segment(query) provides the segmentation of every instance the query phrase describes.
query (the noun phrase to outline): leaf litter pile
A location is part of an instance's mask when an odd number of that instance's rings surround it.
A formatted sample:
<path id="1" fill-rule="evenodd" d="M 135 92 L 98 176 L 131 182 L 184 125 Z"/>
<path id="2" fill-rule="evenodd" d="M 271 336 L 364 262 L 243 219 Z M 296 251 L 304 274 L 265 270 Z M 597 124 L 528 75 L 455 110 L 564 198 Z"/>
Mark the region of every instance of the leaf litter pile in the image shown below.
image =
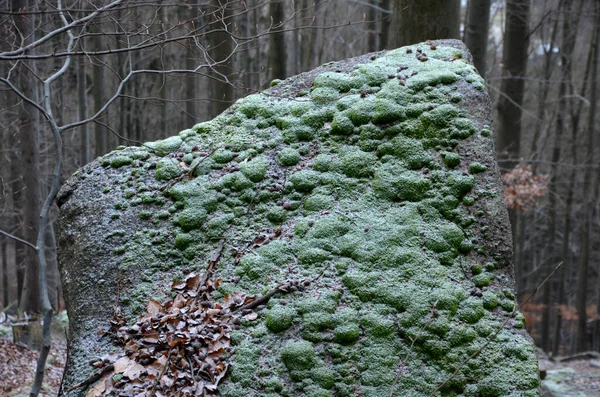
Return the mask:
<path id="1" fill-rule="evenodd" d="M 87 391 L 87 397 L 114 395 L 131 396 L 214 396 L 220 380 L 226 375 L 228 368 L 227 357 L 231 354 L 230 332 L 240 324 L 240 315 L 251 321 L 258 316 L 251 309 L 257 304 L 257 299 L 238 292 L 224 297 L 222 303 L 214 302 L 211 295 L 222 283 L 221 279 L 212 280 L 212 271 L 222 251 L 222 244 L 219 250 L 213 257 L 205 275 L 189 274 L 184 281 L 175 281 L 171 287 L 177 294 L 173 299 L 162 304 L 155 300 L 149 300 L 147 311 L 133 326 L 128 326 L 126 319 L 116 313 L 111 323 L 111 333 L 116 343 L 125 347 L 123 353 L 106 355 L 92 364 L 100 370 L 91 377 L 71 389 L 95 384 Z"/>

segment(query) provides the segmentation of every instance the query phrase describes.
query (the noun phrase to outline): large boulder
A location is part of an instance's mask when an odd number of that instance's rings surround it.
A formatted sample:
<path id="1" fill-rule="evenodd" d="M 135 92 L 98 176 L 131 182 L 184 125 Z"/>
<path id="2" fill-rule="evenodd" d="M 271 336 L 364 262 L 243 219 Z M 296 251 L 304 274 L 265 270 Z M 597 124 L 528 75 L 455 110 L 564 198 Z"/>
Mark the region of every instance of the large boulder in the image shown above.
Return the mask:
<path id="1" fill-rule="evenodd" d="M 134 147 L 121 147 L 79 170 L 64 186 L 59 197 L 59 260 L 70 320 L 69 355 L 62 391 L 66 395 L 117 395 L 324 396 L 539 396 L 537 358 L 515 301 L 510 231 L 493 144 L 490 100 L 465 46 L 457 40 L 429 42 L 332 63 L 274 84 L 269 90 L 241 99 L 220 116 L 167 139 Z"/>

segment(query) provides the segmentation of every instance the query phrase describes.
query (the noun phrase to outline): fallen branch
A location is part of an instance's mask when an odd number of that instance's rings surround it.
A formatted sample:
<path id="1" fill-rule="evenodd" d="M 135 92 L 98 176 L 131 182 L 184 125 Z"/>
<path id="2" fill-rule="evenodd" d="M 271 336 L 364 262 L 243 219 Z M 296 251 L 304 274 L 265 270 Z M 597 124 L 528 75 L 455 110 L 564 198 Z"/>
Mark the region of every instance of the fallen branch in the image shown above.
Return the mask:
<path id="1" fill-rule="evenodd" d="M 106 373 L 114 370 L 114 365 L 111 364 L 102 368 L 98 371 L 85 380 L 71 387 L 67 390 L 67 394 L 74 390 L 80 388 L 89 386 L 93 384 L 102 378 L 102 376 Z"/>

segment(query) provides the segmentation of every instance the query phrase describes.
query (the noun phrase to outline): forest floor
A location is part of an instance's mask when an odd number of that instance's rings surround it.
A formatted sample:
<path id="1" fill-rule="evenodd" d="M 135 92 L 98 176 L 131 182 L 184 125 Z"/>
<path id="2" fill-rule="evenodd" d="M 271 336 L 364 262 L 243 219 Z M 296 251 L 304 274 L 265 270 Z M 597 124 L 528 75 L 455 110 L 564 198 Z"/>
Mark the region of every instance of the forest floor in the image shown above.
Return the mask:
<path id="1" fill-rule="evenodd" d="M 600 363 L 600 359 L 589 357 L 574 358 L 566 361 L 550 361 L 546 355 L 539 355 L 540 368 L 544 375 L 542 397 L 600 397 L 600 367 L 596 367 L 592 363 Z M 13 343 L 8 328 L 0 326 L 6 332 L 0 332 L 0 387 L 0 396 L 13 397 L 24 397 L 28 396 L 35 372 L 36 364 L 39 352 L 29 350 L 19 347 Z M 41 396 L 46 397 L 57 396 L 66 359 L 66 341 L 63 332 L 54 332 L 52 347 L 48 358 Z"/>
<path id="2" fill-rule="evenodd" d="M 543 379 L 542 383 L 543 389 L 542 397 L 600 397 L 600 353 L 590 352 L 571 357 L 553 361 L 543 354 L 538 356 L 541 373 Z"/>
<path id="3" fill-rule="evenodd" d="M 34 377 L 39 352 L 26 349 L 16 345 L 12 340 L 11 329 L 0 324 L 0 397 L 24 397 L 28 396 Z M 47 361 L 42 389 L 40 396 L 44 397 L 57 396 L 66 360 L 66 339 L 64 331 L 61 327 L 53 327 L 52 346 Z"/>

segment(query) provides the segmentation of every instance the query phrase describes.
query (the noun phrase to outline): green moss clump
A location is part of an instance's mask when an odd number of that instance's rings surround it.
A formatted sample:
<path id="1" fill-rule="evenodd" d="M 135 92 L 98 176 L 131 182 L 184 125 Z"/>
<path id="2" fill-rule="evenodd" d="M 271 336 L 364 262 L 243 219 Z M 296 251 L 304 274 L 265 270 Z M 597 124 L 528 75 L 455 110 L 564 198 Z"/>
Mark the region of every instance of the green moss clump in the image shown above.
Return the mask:
<path id="1" fill-rule="evenodd" d="M 313 160 L 313 169 L 321 172 L 325 172 L 332 171 L 336 164 L 334 160 L 331 155 L 319 154 Z"/>
<path id="2" fill-rule="evenodd" d="M 339 326 L 334 329 L 334 342 L 345 345 L 354 343 L 359 338 L 360 334 L 360 329 L 357 324 L 346 324 Z"/>
<path id="3" fill-rule="evenodd" d="M 393 154 L 399 158 L 408 168 L 414 170 L 422 168 L 428 165 L 432 159 L 425 151 L 423 145 L 419 140 L 402 136 L 398 136 L 390 142 L 393 148 Z"/>
<path id="4" fill-rule="evenodd" d="M 475 174 L 485 172 L 487 169 L 488 168 L 484 165 L 478 162 L 474 162 L 469 165 L 469 170 L 471 174 Z"/>
<path id="5" fill-rule="evenodd" d="M 284 148 L 279 154 L 279 159 L 282 165 L 287 166 L 293 166 L 299 163 L 300 159 L 300 155 L 298 151 L 294 149 L 290 148 Z"/>
<path id="6" fill-rule="evenodd" d="M 354 105 L 348 109 L 347 114 L 348 117 L 352 122 L 355 126 L 360 126 L 369 123 L 373 114 L 374 106 L 373 102 L 365 99 L 357 99 Z"/>
<path id="7" fill-rule="evenodd" d="M 349 135 L 353 134 L 354 130 L 354 125 L 348 116 L 342 113 L 335 114 L 335 116 L 331 124 L 331 133 L 339 135 Z"/>
<path id="8" fill-rule="evenodd" d="M 300 192 L 308 192 L 312 191 L 315 187 L 319 185 L 320 181 L 319 174 L 313 171 L 307 170 L 302 170 L 295 173 L 289 178 L 293 184 L 295 189 Z"/>
<path id="9" fill-rule="evenodd" d="M 334 202 L 333 198 L 331 196 L 320 194 L 316 194 L 311 196 L 310 196 L 305 200 L 304 205 L 305 209 L 312 211 L 320 211 L 325 210 L 331 208 Z"/>
<path id="10" fill-rule="evenodd" d="M 267 328 L 273 332 L 281 332 L 286 330 L 291 327 L 293 323 L 297 316 L 296 312 L 292 307 L 286 306 L 277 305 L 272 308 L 268 311 L 266 315 L 265 322 Z"/>
<path id="11" fill-rule="evenodd" d="M 113 168 L 119 168 L 123 166 L 132 164 L 132 160 L 130 156 L 120 155 L 115 157 L 110 161 L 110 166 Z"/>
<path id="12" fill-rule="evenodd" d="M 177 222 L 181 228 L 185 231 L 201 228 L 206 220 L 207 218 L 207 213 L 205 209 L 201 207 L 192 207 L 184 209 L 180 212 L 177 218 Z"/>
<path id="13" fill-rule="evenodd" d="M 491 281 L 494 277 L 494 274 L 485 272 L 475 276 L 472 280 L 476 287 L 485 287 L 490 285 Z"/>
<path id="14" fill-rule="evenodd" d="M 483 303 L 480 299 L 474 298 L 469 298 L 461 303 L 457 312 L 457 316 L 460 320 L 470 324 L 473 324 L 479 321 L 485 314 Z"/>
<path id="15" fill-rule="evenodd" d="M 211 156 L 214 161 L 221 164 L 230 162 L 234 158 L 234 154 L 232 151 L 225 149 L 218 149 Z"/>
<path id="16" fill-rule="evenodd" d="M 375 173 L 375 178 L 372 185 L 375 193 L 391 201 L 421 201 L 432 187 L 431 183 L 428 179 L 417 173 L 407 171 L 398 173 L 394 168 L 389 168 L 384 165 L 379 168 Z"/>
<path id="17" fill-rule="evenodd" d="M 445 127 L 449 125 L 454 119 L 460 115 L 460 111 L 454 106 L 450 104 L 443 104 L 429 111 L 423 113 L 418 117 L 423 123 L 425 125 L 439 127 Z"/>
<path id="18" fill-rule="evenodd" d="M 445 164 L 449 167 L 453 168 L 459 165 L 460 163 L 460 157 L 458 153 L 450 152 L 443 152 L 442 155 L 444 159 Z"/>
<path id="19" fill-rule="evenodd" d="M 261 156 L 250 161 L 242 165 L 240 169 L 241 173 L 254 183 L 262 181 L 265 177 L 267 172 L 268 162 L 265 158 Z"/>
<path id="20" fill-rule="evenodd" d="M 312 369 L 311 374 L 311 378 L 320 386 L 325 389 L 331 389 L 334 385 L 335 379 L 335 375 L 336 375 L 334 371 L 328 368 L 323 366 L 324 367 L 316 367 Z"/>
<path id="21" fill-rule="evenodd" d="M 180 233 L 176 235 L 175 240 L 175 247 L 181 250 L 185 250 L 194 240 L 193 236 L 191 234 L 185 233 Z"/>
<path id="22" fill-rule="evenodd" d="M 499 302 L 497 295 L 491 292 L 487 291 L 485 291 L 482 296 L 484 308 L 491 310 L 495 309 L 498 306 Z"/>
<path id="23" fill-rule="evenodd" d="M 373 117 L 372 120 L 374 124 L 385 124 L 400 121 L 406 118 L 406 114 L 403 108 L 397 104 L 393 101 L 384 99 L 379 99 L 375 101 Z"/>
<path id="24" fill-rule="evenodd" d="M 268 211 L 266 216 L 268 220 L 275 224 L 282 224 L 285 220 L 287 216 L 286 212 L 283 208 L 279 207 L 273 207 Z"/>
<path id="25" fill-rule="evenodd" d="M 296 370 L 304 370 L 309 369 L 313 366 L 314 360 L 314 348 L 312 343 L 305 341 L 293 341 L 286 343 L 282 350 L 282 360 L 287 369 L 291 371 Z"/>
<path id="26" fill-rule="evenodd" d="M 159 161 L 156 166 L 155 177 L 159 180 L 168 181 L 181 175 L 183 171 L 182 170 L 177 160 L 170 158 L 164 158 Z"/>
<path id="27" fill-rule="evenodd" d="M 462 173 L 453 172 L 449 175 L 447 183 L 455 197 L 461 198 L 472 190 L 475 182 L 474 177 L 460 174 Z"/>
<path id="28" fill-rule="evenodd" d="M 337 90 L 342 93 L 345 93 L 349 91 L 353 88 L 359 88 L 364 84 L 364 80 L 356 76 L 349 76 L 348 74 L 342 73 L 325 72 L 320 74 L 315 78 L 314 83 L 314 87 L 326 87 L 333 88 Z"/>
<path id="29" fill-rule="evenodd" d="M 142 210 L 141 212 L 140 210 L 139 217 L 142 219 L 146 220 L 151 218 L 153 214 L 152 213 L 151 211 L 146 210 Z"/>
<path id="30" fill-rule="evenodd" d="M 336 101 L 339 97 L 339 93 L 337 90 L 327 87 L 315 87 L 310 91 L 310 96 L 315 102 L 320 103 L 324 103 Z"/>
<path id="31" fill-rule="evenodd" d="M 375 155 L 359 150 L 351 151 L 345 154 L 342 158 L 342 169 L 347 176 L 356 178 L 369 177 L 373 172 L 373 167 L 377 159 Z"/>
<path id="32" fill-rule="evenodd" d="M 415 91 L 419 91 L 423 90 L 426 86 L 435 86 L 439 84 L 450 84 L 456 82 L 457 76 L 454 72 L 447 70 L 442 69 L 440 70 L 435 70 L 423 72 L 416 75 L 407 80 L 407 86 Z"/>

